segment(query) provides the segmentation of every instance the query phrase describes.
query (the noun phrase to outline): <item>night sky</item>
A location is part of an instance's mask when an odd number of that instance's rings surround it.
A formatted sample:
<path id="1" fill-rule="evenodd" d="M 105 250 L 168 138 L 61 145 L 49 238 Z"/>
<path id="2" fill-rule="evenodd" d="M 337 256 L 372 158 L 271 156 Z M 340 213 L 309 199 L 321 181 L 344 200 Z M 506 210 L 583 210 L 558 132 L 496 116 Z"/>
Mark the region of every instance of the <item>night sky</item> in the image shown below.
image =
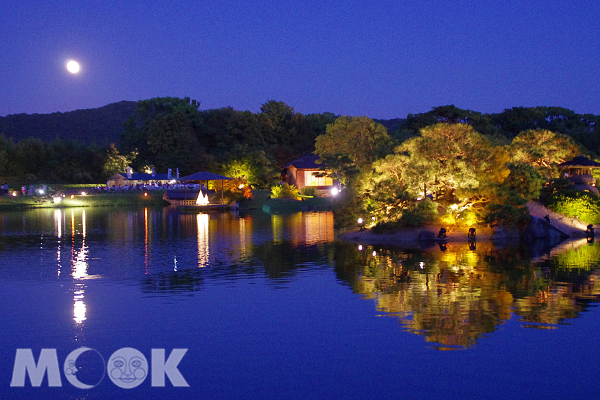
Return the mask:
<path id="1" fill-rule="evenodd" d="M 108 1 L 20 0 L 0 3 L 0 116 L 19 113 L 45 113 L 97 107 L 123 100 L 139 100 L 163 96 L 190 97 L 201 101 L 201 110 L 227 106 L 257 112 L 267 100 L 283 101 L 302 114 L 323 112 L 377 118 L 404 118 L 409 113 L 425 112 L 436 106 L 451 104 L 463 108 L 492 114 L 516 106 L 560 106 L 582 113 L 600 114 L 600 0 L 512 0 L 494 1 L 468 0 L 280 1 Z M 65 65 L 70 58 L 82 64 L 79 74 L 69 74 Z"/>

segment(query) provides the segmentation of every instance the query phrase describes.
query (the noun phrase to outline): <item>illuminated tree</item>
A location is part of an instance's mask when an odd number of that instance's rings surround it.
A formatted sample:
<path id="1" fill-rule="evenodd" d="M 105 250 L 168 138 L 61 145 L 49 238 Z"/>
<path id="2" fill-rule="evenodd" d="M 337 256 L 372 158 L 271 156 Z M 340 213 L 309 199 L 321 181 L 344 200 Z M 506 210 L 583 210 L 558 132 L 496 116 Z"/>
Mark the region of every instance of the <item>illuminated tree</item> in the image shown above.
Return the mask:
<path id="1" fill-rule="evenodd" d="M 408 140 L 397 148 L 395 152 L 406 155 L 410 158 L 402 172 L 402 180 L 412 192 L 422 197 L 430 193 L 437 199 L 444 197 L 449 200 L 456 196 L 467 197 L 477 191 L 483 182 L 490 182 L 501 183 L 511 173 L 504 165 L 508 160 L 508 156 L 503 148 L 494 146 L 489 139 L 475 131 L 470 125 L 441 123 L 421 129 L 420 136 Z"/>
<path id="2" fill-rule="evenodd" d="M 111 143 L 106 153 L 106 158 L 104 162 L 103 167 L 104 178 L 108 178 L 115 174 L 120 172 L 124 172 L 138 154 L 135 151 L 130 153 L 127 155 L 121 155 L 117 149 L 114 143 Z"/>
<path id="3" fill-rule="evenodd" d="M 236 178 L 244 178 L 248 184 L 255 188 L 269 188 L 280 180 L 280 173 L 274 164 L 266 155 L 264 151 L 260 150 L 250 150 L 245 147 L 238 146 L 232 149 L 231 157 L 225 163 L 221 165 L 221 172 L 226 176 Z"/>
<path id="4" fill-rule="evenodd" d="M 360 168 L 367 167 L 375 160 L 389 154 L 393 143 L 385 127 L 366 117 L 352 117 L 344 116 L 336 119 L 335 123 L 327 125 L 326 131 L 327 133 L 316 138 L 315 151 L 321 158 L 337 154 L 347 154 L 354 163 Z"/>
<path id="5" fill-rule="evenodd" d="M 556 166 L 561 163 L 571 159 L 582 153 L 582 149 L 570 137 L 547 130 L 528 130 L 520 133 L 514 138 L 510 148 L 513 162 L 527 163 L 533 166 L 544 178 L 548 179 L 557 176 Z"/>
<path id="6" fill-rule="evenodd" d="M 362 206 L 364 211 L 368 214 L 376 217 L 378 224 L 383 224 L 396 222 L 402 217 L 403 213 L 415 199 L 407 190 L 407 187 L 402 178 L 402 172 L 410 160 L 406 155 L 400 154 L 392 154 L 373 163 L 373 171 L 359 183 L 363 194 Z"/>

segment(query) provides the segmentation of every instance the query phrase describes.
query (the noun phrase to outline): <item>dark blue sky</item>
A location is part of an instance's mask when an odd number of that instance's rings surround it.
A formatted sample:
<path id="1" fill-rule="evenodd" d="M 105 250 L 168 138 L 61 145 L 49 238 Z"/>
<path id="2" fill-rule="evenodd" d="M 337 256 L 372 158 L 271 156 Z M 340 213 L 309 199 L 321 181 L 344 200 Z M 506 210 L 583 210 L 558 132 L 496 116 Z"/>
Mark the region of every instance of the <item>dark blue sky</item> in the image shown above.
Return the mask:
<path id="1" fill-rule="evenodd" d="M 240 110 L 259 111 L 261 104 L 271 99 L 283 101 L 303 114 L 329 111 L 340 115 L 365 115 L 375 118 L 403 118 L 409 113 L 425 112 L 436 106 L 450 104 L 481 112 L 498 112 L 514 106 L 562 106 L 580 113 L 600 114 L 600 0 L 509 0 L 484 2 L 480 0 L 298 1 L 133 1 L 111 2 L 104 1 L 22 0 L 1 2 L 0 9 L 0 116 L 18 113 L 45 113 L 97 107 L 122 100 L 138 100 L 161 96 L 190 97 L 201 101 L 202 110 L 227 106 Z M 68 74 L 64 65 L 69 58 L 79 61 L 83 70 L 77 75 Z"/>

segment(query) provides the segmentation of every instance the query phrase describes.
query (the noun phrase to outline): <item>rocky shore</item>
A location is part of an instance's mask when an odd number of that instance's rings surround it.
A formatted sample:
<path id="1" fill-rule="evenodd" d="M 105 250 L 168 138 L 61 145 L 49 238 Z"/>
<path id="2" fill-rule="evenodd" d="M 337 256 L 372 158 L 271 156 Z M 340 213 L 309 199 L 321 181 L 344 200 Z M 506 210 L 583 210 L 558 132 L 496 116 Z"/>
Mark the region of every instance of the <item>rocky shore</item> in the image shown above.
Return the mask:
<path id="1" fill-rule="evenodd" d="M 513 229 L 482 227 L 476 227 L 476 242 L 501 240 L 540 239 L 547 238 L 554 242 L 570 238 L 585 238 L 587 225 L 576 218 L 572 218 L 553 212 L 537 202 L 528 202 L 528 207 L 532 216 L 532 221 L 525 232 Z M 367 229 L 361 230 L 357 229 L 338 235 L 339 239 L 364 244 L 371 244 L 390 245 L 407 248 L 419 246 L 425 237 L 436 238 L 442 226 L 438 225 L 428 225 L 414 228 L 403 228 L 392 233 L 377 234 Z M 444 227 L 447 231 L 445 241 L 449 243 L 465 243 L 469 242 L 468 233 L 468 227 L 452 228 Z M 550 217 L 550 224 L 544 217 Z"/>

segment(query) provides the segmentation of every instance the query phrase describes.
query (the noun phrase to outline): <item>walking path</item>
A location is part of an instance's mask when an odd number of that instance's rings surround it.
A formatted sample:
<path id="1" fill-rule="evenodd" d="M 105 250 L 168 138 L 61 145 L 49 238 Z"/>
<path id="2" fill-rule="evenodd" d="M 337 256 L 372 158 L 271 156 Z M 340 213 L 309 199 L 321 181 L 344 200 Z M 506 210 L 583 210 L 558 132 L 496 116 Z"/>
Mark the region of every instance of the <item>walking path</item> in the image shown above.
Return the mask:
<path id="1" fill-rule="evenodd" d="M 568 217 L 550 210 L 538 202 L 530 201 L 527 204 L 530 214 L 537 217 L 543 218 L 548 215 L 553 226 L 573 238 L 578 237 L 585 237 L 586 235 L 587 224 L 581 221 L 577 218 Z"/>

